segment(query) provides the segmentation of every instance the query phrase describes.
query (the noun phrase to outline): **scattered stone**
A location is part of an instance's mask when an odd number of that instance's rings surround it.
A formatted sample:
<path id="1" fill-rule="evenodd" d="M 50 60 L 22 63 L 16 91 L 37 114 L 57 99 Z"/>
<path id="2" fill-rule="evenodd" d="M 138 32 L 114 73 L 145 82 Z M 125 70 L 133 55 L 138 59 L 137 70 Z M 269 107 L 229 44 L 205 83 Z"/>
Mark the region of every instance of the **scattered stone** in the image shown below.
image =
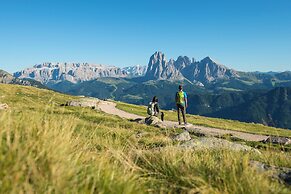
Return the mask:
<path id="1" fill-rule="evenodd" d="M 137 132 L 136 137 L 136 138 L 140 138 L 143 137 L 149 133 L 143 132 Z"/>
<path id="2" fill-rule="evenodd" d="M 166 127 L 166 125 L 162 122 L 164 121 L 161 121 L 158 117 L 154 116 L 149 116 L 151 117 L 147 117 L 145 120 L 145 124 L 161 128 L 165 129 Z"/>
<path id="3" fill-rule="evenodd" d="M 269 137 L 261 142 L 265 143 L 269 143 L 276 144 L 287 145 L 291 144 L 291 139 L 284 137 L 269 136 Z"/>
<path id="4" fill-rule="evenodd" d="M 93 109 L 94 109 L 98 106 L 97 105 L 100 101 L 99 99 L 93 98 L 84 98 L 82 99 L 70 101 L 65 104 L 65 106 L 69 106 L 82 107 L 89 107 Z M 64 104 L 61 104 L 61 106 L 64 106 Z"/>
<path id="5" fill-rule="evenodd" d="M 206 149 L 214 150 L 221 149 L 226 149 L 236 151 L 254 151 L 258 153 L 260 153 L 259 151 L 249 146 L 244 145 L 237 143 L 231 142 L 226 140 L 213 137 L 200 137 L 202 138 L 194 139 L 193 139 L 182 144 L 181 147 L 189 149 L 193 149 L 197 150 Z"/>
<path id="6" fill-rule="evenodd" d="M 193 127 L 189 128 L 186 128 L 186 129 L 189 133 L 199 137 L 203 137 L 206 136 L 206 133 L 203 133 L 201 129 Z"/>
<path id="7" fill-rule="evenodd" d="M 191 137 L 188 131 L 185 131 L 175 137 L 173 139 L 177 141 L 182 142 L 191 140 Z"/>
<path id="8" fill-rule="evenodd" d="M 5 102 L 4 104 L 0 104 L 0 110 L 5 110 L 9 108 L 9 107 Z"/>
<path id="9" fill-rule="evenodd" d="M 290 186 L 291 184 L 291 168 L 281 167 L 272 166 L 265 164 L 261 162 L 255 161 L 251 161 L 250 163 L 250 167 L 251 166 L 257 170 L 257 171 L 261 173 L 264 172 L 268 172 L 272 178 L 279 180 L 281 182 L 286 184 Z"/>

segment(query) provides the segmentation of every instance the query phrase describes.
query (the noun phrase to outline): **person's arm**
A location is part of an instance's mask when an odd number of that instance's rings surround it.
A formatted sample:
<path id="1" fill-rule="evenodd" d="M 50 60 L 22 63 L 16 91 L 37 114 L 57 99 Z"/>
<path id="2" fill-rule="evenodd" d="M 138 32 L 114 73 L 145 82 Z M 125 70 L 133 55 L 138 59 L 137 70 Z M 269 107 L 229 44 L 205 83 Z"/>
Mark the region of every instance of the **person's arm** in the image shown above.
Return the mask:
<path id="1" fill-rule="evenodd" d="M 156 108 L 156 112 L 159 113 L 159 106 L 157 102 L 155 106 Z"/>
<path id="2" fill-rule="evenodd" d="M 185 91 L 184 94 L 185 106 L 187 109 L 188 106 L 187 95 Z"/>

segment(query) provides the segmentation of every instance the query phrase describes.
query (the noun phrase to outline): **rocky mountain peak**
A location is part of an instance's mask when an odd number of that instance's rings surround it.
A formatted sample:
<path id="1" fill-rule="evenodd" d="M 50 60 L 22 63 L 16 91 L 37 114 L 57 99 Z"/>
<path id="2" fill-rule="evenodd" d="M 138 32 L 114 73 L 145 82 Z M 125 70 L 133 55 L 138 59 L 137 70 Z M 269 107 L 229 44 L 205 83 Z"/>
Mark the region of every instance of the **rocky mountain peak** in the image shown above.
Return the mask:
<path id="1" fill-rule="evenodd" d="M 167 62 L 166 58 L 165 57 L 164 53 L 163 53 L 159 51 L 158 51 L 154 53 L 150 58 L 149 64 L 155 64 L 157 63 L 162 64 L 166 64 Z"/>
<path id="2" fill-rule="evenodd" d="M 206 57 L 205 58 L 200 61 L 202 62 L 213 63 L 217 63 L 208 56 Z"/>
<path id="3" fill-rule="evenodd" d="M 146 80 L 176 80 L 187 79 L 194 83 L 200 83 L 205 84 L 222 79 L 229 79 L 233 77 L 239 77 L 237 72 L 217 63 L 212 59 L 208 56 L 200 61 L 196 62 L 194 58 L 190 59 L 189 57 L 185 56 L 180 56 L 175 60 L 171 59 L 167 62 L 165 55 L 161 52 L 155 52 L 150 58 L 145 76 Z"/>
<path id="4" fill-rule="evenodd" d="M 179 56 L 175 62 L 175 67 L 179 70 L 181 70 L 188 66 L 192 63 L 190 58 L 186 56 Z"/>
<path id="5" fill-rule="evenodd" d="M 165 55 L 161 52 L 155 52 L 150 58 L 145 76 L 145 79 L 148 80 L 179 80 L 183 79 L 183 76 L 175 66 L 173 60 L 167 61 Z"/>
<path id="6" fill-rule="evenodd" d="M 192 76 L 190 80 L 194 80 L 202 82 L 203 84 L 208 83 L 219 80 L 220 79 L 229 79 L 232 77 L 238 77 L 238 73 L 235 71 L 217 63 L 208 56 L 200 61 L 200 62 L 195 63 L 191 71 L 192 72 Z"/>

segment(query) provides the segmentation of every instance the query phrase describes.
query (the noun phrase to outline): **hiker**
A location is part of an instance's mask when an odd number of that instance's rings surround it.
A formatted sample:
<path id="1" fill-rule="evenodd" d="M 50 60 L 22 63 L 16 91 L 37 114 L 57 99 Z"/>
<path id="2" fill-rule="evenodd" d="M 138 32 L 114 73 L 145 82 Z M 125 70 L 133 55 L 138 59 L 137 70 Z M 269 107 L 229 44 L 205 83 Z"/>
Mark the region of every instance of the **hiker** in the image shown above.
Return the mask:
<path id="1" fill-rule="evenodd" d="M 149 104 L 148 107 L 147 112 L 150 116 L 154 116 L 158 117 L 160 112 L 158 103 L 158 99 L 155 95 L 152 100 Z"/>
<path id="2" fill-rule="evenodd" d="M 175 100 L 176 100 L 177 111 L 178 115 L 178 119 L 179 125 L 181 125 L 180 112 L 181 111 L 183 118 L 184 124 L 187 125 L 186 117 L 185 113 L 186 115 L 186 109 L 188 105 L 187 99 L 187 95 L 186 92 L 183 91 L 183 89 L 182 85 L 179 85 L 179 90 L 176 94 Z"/>

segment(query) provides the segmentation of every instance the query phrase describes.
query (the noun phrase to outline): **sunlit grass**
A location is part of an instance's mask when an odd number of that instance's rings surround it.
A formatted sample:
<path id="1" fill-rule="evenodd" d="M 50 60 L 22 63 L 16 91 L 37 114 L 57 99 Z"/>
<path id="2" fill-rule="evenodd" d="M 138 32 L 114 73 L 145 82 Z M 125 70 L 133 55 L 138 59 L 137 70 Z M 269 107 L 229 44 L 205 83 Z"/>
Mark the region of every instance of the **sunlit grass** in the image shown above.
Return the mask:
<path id="1" fill-rule="evenodd" d="M 277 128 L 265 126 L 261 124 L 249 123 L 242 122 L 233 120 L 221 119 L 217 118 L 213 118 L 187 114 L 187 120 L 188 122 L 196 125 L 200 125 L 210 127 L 232 130 L 246 132 L 256 134 L 260 134 L 278 136 L 291 137 L 291 130 Z M 129 104 L 121 102 L 117 102 L 117 108 L 121 109 L 121 110 L 143 116 L 147 116 L 146 110 L 146 106 L 141 106 Z M 174 111 L 164 111 L 165 113 L 165 119 L 168 120 L 173 121 L 177 121 L 177 113 Z"/>
<path id="2" fill-rule="evenodd" d="M 193 193 L 197 192 L 202 193 L 287 193 L 291 190 L 274 180 L 270 179 L 266 173 L 259 173 L 249 166 L 249 161 L 255 159 L 270 164 L 280 166 L 291 166 L 291 154 L 265 150 L 261 155 L 237 152 L 221 151 L 196 151 L 179 149 L 170 138 L 178 132 L 171 129 L 161 129 L 133 123 L 89 108 L 61 107 L 59 105 L 75 97 L 60 94 L 49 91 L 26 87 L 0 84 L 0 103 L 7 103 L 10 107 L 7 111 L 0 111 L 0 193 Z"/>

